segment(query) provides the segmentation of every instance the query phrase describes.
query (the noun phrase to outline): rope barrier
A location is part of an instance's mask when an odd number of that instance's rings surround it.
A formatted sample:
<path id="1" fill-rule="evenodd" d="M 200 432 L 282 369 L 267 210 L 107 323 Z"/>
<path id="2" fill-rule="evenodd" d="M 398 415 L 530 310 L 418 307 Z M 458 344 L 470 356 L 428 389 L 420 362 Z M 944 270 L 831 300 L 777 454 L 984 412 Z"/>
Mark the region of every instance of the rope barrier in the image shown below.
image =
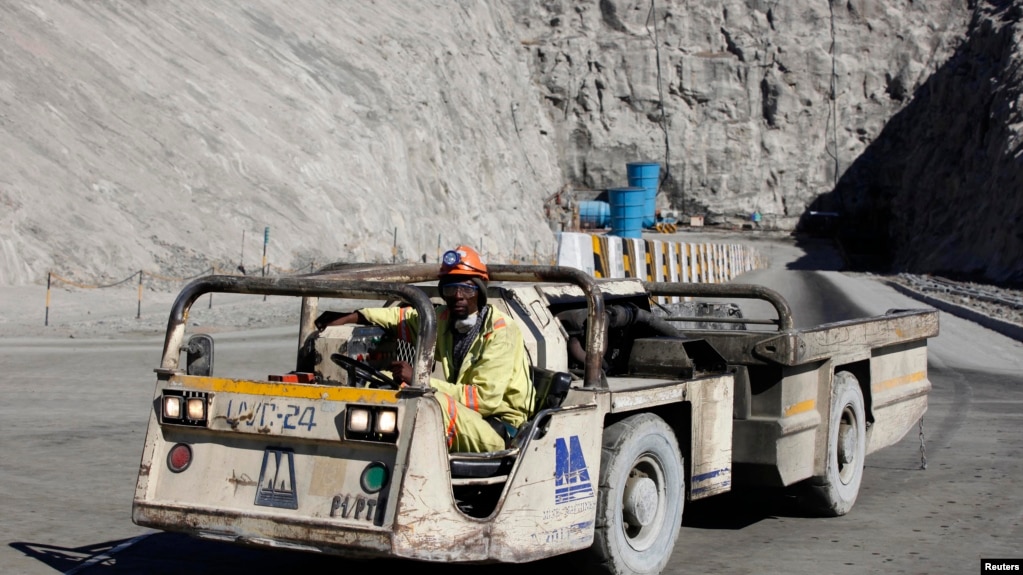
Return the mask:
<path id="1" fill-rule="evenodd" d="M 136 319 L 141 319 L 141 312 L 144 280 L 147 272 L 140 270 L 121 280 L 116 282 L 100 284 L 90 284 L 74 281 L 50 271 L 47 275 L 47 283 L 44 320 L 44 325 L 48 327 L 52 297 L 52 287 L 55 280 L 68 286 L 84 289 L 103 289 L 115 287 L 126 284 L 137 277 L 137 308 Z M 152 272 L 147 273 L 151 278 L 165 281 L 178 282 L 190 280 L 213 272 L 215 268 L 211 267 L 197 275 L 183 278 L 166 276 Z"/>
<path id="2" fill-rule="evenodd" d="M 50 275 L 57 280 L 68 285 L 85 289 L 99 289 L 113 287 L 124 284 L 131 280 L 141 272 L 134 272 L 126 278 L 117 282 L 108 284 L 90 285 L 78 283 L 58 275 L 50 272 Z"/>
<path id="3" fill-rule="evenodd" d="M 223 275 L 246 275 L 244 268 L 240 265 L 235 269 L 225 270 L 214 265 L 194 275 L 182 277 L 165 275 L 155 272 L 140 270 L 133 272 L 122 280 L 110 283 L 88 283 L 73 280 L 53 272 L 52 270 L 47 272 L 45 303 L 44 326 L 48 326 L 52 299 L 52 289 L 56 282 L 70 287 L 82 289 L 105 289 L 124 285 L 137 278 L 137 300 L 136 319 L 141 319 L 141 312 L 144 288 L 147 282 L 156 281 L 176 283 L 190 281 L 203 276 L 212 274 Z M 290 269 L 272 265 L 264 260 L 264 264 L 259 271 L 264 277 L 272 274 L 279 275 L 289 275 L 303 273 L 312 273 L 316 271 L 316 262 L 309 262 L 308 267 L 303 266 L 299 269 Z M 556 257 L 550 260 L 551 265 L 556 264 Z M 212 292 L 208 306 L 212 309 Z M 408 262 L 408 258 L 403 258 L 403 262 Z"/>
<path id="4" fill-rule="evenodd" d="M 211 267 L 197 274 L 186 277 L 174 277 L 166 276 L 153 272 L 144 272 L 149 276 L 160 280 L 176 282 L 181 281 L 188 281 L 206 275 L 216 273 L 216 267 Z"/>
<path id="5" fill-rule="evenodd" d="M 287 275 L 291 274 L 304 273 L 311 273 L 315 271 L 315 262 L 308 264 L 308 268 L 304 267 L 300 269 L 293 269 L 283 268 L 278 266 L 274 266 L 271 264 L 267 264 L 267 273 L 270 273 L 271 269 L 275 269 L 280 274 Z"/>
<path id="6" fill-rule="evenodd" d="M 183 277 L 163 275 L 159 273 L 142 270 L 137 271 L 120 281 L 109 283 L 86 283 L 72 280 L 51 271 L 47 272 L 47 284 L 45 300 L 44 326 L 48 326 L 52 299 L 52 286 L 58 282 L 67 286 L 83 289 L 104 289 L 124 285 L 136 278 L 138 279 L 137 290 L 137 306 L 136 319 L 141 319 L 141 312 L 144 289 L 147 280 L 155 280 L 174 283 L 185 282 L 207 275 L 215 274 L 228 275 L 246 275 L 243 273 L 239 274 L 237 270 L 223 270 L 214 265 L 197 274 Z M 272 268 L 278 275 L 284 275 L 307 272 L 312 273 L 315 269 L 315 262 L 311 262 L 307 268 L 303 267 L 300 271 L 277 267 Z M 272 264 L 267 263 L 261 270 L 264 276 L 270 275 Z M 212 292 L 209 301 L 209 308 L 212 308 Z"/>

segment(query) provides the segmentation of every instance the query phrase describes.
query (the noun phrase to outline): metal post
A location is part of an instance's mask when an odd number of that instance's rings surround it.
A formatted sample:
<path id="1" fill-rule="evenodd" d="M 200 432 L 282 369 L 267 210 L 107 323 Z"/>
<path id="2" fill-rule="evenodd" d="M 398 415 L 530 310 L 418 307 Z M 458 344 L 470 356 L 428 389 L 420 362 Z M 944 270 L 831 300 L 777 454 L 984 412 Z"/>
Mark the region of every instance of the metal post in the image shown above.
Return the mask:
<path id="1" fill-rule="evenodd" d="M 265 277 L 267 274 L 267 250 L 269 238 L 270 230 L 269 226 L 266 226 L 264 233 L 263 260 L 262 258 L 262 277 Z M 265 294 L 263 301 L 267 301 L 267 297 Z"/>
<path id="2" fill-rule="evenodd" d="M 265 228 L 264 235 L 263 255 L 262 264 L 262 277 L 265 277 L 267 273 L 267 250 L 269 239 L 270 229 L 268 226 Z"/>
<path id="3" fill-rule="evenodd" d="M 141 303 L 142 299 L 143 279 L 143 269 L 138 272 L 139 277 L 138 286 L 138 291 L 137 314 L 136 319 L 141 319 Z"/>
<path id="4" fill-rule="evenodd" d="M 48 326 L 48 319 L 50 306 L 51 296 L 51 282 L 52 272 L 48 272 L 47 279 L 47 288 L 45 302 L 45 313 L 44 326 Z"/>

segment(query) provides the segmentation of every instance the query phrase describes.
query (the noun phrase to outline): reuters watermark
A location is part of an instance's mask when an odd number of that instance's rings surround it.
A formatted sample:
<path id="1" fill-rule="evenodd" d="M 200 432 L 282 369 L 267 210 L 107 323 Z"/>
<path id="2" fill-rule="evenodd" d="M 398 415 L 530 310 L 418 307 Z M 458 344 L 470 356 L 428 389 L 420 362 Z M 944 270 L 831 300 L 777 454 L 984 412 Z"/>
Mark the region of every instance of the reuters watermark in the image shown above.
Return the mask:
<path id="1" fill-rule="evenodd" d="M 1023 573 L 1023 558 L 1014 558 L 1010 559 L 981 559 L 980 564 L 980 572 L 982 575 L 987 574 L 991 574 L 1013 572 Z"/>

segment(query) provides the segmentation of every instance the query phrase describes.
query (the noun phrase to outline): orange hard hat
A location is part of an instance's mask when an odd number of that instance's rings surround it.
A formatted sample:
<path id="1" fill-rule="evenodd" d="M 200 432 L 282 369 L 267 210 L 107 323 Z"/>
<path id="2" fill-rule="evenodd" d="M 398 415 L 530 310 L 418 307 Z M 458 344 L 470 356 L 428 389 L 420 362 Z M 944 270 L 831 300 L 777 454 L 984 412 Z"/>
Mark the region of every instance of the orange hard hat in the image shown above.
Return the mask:
<path id="1" fill-rule="evenodd" d="M 486 264 L 476 250 L 466 245 L 461 245 L 444 253 L 440 271 L 440 276 L 457 276 L 478 277 L 489 282 L 489 274 Z"/>

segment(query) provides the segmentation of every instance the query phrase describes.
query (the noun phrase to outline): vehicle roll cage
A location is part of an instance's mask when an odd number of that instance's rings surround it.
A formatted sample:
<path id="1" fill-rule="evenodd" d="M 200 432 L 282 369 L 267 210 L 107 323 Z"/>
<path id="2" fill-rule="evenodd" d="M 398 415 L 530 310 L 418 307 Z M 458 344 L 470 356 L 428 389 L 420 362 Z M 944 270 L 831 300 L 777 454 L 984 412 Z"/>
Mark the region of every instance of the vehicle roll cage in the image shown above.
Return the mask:
<path id="1" fill-rule="evenodd" d="M 192 305 L 204 294 L 212 292 L 303 297 L 299 340 L 300 347 L 316 330 L 313 322 L 317 315 L 318 298 L 380 299 L 384 297 L 397 298 L 410 304 L 419 313 L 420 321 L 416 341 L 416 360 L 413 366 L 413 384 L 406 389 L 413 393 L 428 390 L 437 333 L 437 320 L 433 303 L 423 289 L 412 284 L 437 281 L 437 264 L 332 264 L 314 273 L 284 277 L 258 277 L 215 275 L 199 278 L 184 286 L 171 308 L 160 370 L 178 370 L 188 316 Z M 488 266 L 490 281 L 570 283 L 581 289 L 588 306 L 583 387 L 594 389 L 606 389 L 607 383 L 602 375 L 601 366 L 608 326 L 603 295 L 598 281 L 581 270 L 562 266 L 506 265 L 496 264 Z M 778 314 L 777 324 L 780 330 L 792 329 L 792 312 L 782 297 L 774 291 L 758 286 L 719 284 L 690 284 L 643 282 L 644 288 L 656 295 L 701 296 L 729 295 L 766 300 L 774 306 Z"/>

